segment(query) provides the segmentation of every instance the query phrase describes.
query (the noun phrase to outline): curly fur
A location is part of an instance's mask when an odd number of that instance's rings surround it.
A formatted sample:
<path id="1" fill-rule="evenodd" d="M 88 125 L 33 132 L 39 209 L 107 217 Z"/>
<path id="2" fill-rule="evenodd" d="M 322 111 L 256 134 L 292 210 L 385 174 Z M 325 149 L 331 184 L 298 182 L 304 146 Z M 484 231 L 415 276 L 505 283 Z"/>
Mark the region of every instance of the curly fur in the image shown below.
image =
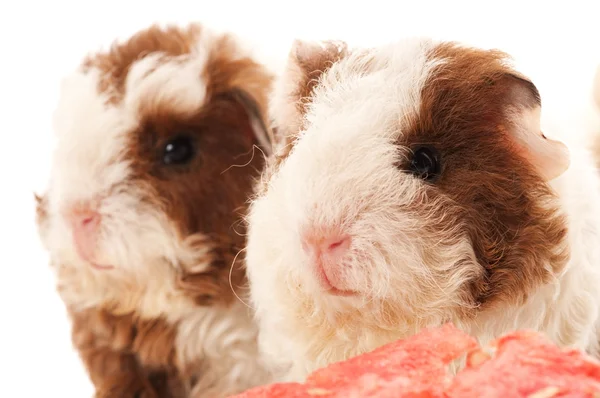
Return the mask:
<path id="1" fill-rule="evenodd" d="M 295 43 L 287 70 L 275 86 L 271 109 L 278 131 L 277 146 L 257 186 L 248 217 L 247 267 L 252 301 L 261 330 L 260 344 L 273 369 L 286 380 L 301 380 L 312 370 L 417 332 L 421 328 L 452 321 L 484 342 L 515 328 L 530 328 L 543 331 L 557 343 L 597 352 L 597 329 L 600 316 L 600 184 L 589 151 L 569 142 L 569 132 L 543 130 L 549 136 L 565 140 L 570 151 L 570 164 L 563 145 L 540 134 L 540 98 L 534 85 L 511 68 L 507 54 L 497 51 L 486 51 L 416 37 L 375 49 L 350 49 L 338 43 Z M 301 247 L 300 234 L 304 229 L 322 225 L 338 228 L 352 236 L 352 245 L 339 270 L 341 289 L 354 293 L 349 296 L 332 295 L 321 289 L 312 266 Z M 407 172 L 412 147 L 422 143 L 436 145 L 441 151 L 443 170 L 439 180 L 428 184 Z"/>
<path id="2" fill-rule="evenodd" d="M 253 153 L 256 146 L 269 153 L 269 134 L 264 124 L 271 74 L 252 59 L 230 35 L 217 34 L 197 25 L 184 28 L 151 26 L 122 43 L 115 43 L 110 50 L 88 56 L 77 70 L 65 79 L 53 126 L 58 140 L 48 191 L 38 197 L 37 215 L 40 238 L 49 252 L 59 292 L 73 320 L 73 343 L 79 351 L 99 397 L 169 396 L 225 396 L 267 381 L 268 374 L 259 363 L 256 342 L 257 329 L 246 306 L 236 296 L 245 297 L 246 274 L 235 258 L 243 246 L 243 231 L 237 225 L 253 182 L 263 164 L 263 156 Z M 113 270 L 97 270 L 81 259 L 75 249 L 71 228 L 65 217 L 70 208 L 90 202 L 103 217 L 94 258 L 100 263 L 113 265 Z M 183 167 L 167 167 L 161 163 L 161 151 L 168 139 L 181 132 L 193 134 L 201 154 Z"/>

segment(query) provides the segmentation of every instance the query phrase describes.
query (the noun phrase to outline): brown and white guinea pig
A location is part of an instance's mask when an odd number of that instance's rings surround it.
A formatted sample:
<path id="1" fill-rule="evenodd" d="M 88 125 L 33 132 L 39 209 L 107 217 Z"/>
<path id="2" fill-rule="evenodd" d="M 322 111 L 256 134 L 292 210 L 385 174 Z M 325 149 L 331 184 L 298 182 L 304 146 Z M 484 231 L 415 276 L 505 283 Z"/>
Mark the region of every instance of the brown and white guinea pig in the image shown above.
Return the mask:
<path id="1" fill-rule="evenodd" d="M 107 51 L 90 55 L 63 83 L 54 123 L 57 142 L 47 191 L 37 198 L 38 229 L 56 274 L 58 291 L 72 319 L 73 342 L 80 354 L 99 397 L 224 396 L 264 382 L 268 376 L 257 360 L 256 329 L 249 308 L 238 299 L 248 293 L 245 272 L 235 258 L 244 245 L 244 232 L 238 224 L 254 182 L 263 166 L 264 154 L 270 151 L 270 133 L 265 124 L 268 92 L 273 78 L 265 66 L 252 59 L 235 37 L 192 24 L 183 28 L 153 26 L 115 44 Z"/>
<path id="2" fill-rule="evenodd" d="M 260 330 L 259 345 L 275 370 L 283 372 L 282 380 L 302 380 L 310 371 L 418 332 L 422 328 L 452 321 L 484 343 L 510 329 L 529 328 L 542 331 L 559 344 L 597 352 L 597 333 L 600 305 L 600 185 L 590 151 L 555 139 L 568 139 L 572 131 L 550 133 L 541 127 L 541 100 L 534 84 L 512 68 L 508 55 L 499 51 L 478 49 L 419 37 L 371 49 L 351 49 L 343 43 L 295 43 L 282 78 L 275 85 L 271 108 L 278 139 L 248 212 L 247 272 Z"/>

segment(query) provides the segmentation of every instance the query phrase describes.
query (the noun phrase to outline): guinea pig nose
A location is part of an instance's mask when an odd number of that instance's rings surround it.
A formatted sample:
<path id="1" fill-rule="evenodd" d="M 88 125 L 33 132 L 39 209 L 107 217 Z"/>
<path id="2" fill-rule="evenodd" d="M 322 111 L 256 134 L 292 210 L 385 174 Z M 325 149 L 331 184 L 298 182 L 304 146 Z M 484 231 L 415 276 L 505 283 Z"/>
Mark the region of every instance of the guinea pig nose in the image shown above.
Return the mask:
<path id="1" fill-rule="evenodd" d="M 337 253 L 342 254 L 346 252 L 350 245 L 350 238 L 347 236 L 343 236 L 341 237 L 336 237 L 326 240 L 323 245 L 324 252 L 328 253 L 333 254 Z"/>
<path id="2" fill-rule="evenodd" d="M 101 216 L 99 212 L 95 210 L 88 206 L 80 206 L 72 208 L 69 213 L 68 217 L 71 224 L 74 229 L 80 231 L 84 231 L 87 233 L 91 233 L 95 231 L 99 226 L 101 221 Z"/>
<path id="3" fill-rule="evenodd" d="M 351 239 L 348 235 L 325 231 L 320 233 L 310 232 L 304 234 L 301 241 L 303 249 L 311 258 L 325 257 L 331 260 L 339 260 L 344 256 L 350 247 Z"/>
<path id="4" fill-rule="evenodd" d="M 98 233 L 102 220 L 101 214 L 96 209 L 91 202 L 85 202 L 76 204 L 65 211 L 65 215 L 71 227 L 72 231 L 73 243 L 80 257 L 87 262 L 93 263 L 94 256 L 96 251 Z"/>

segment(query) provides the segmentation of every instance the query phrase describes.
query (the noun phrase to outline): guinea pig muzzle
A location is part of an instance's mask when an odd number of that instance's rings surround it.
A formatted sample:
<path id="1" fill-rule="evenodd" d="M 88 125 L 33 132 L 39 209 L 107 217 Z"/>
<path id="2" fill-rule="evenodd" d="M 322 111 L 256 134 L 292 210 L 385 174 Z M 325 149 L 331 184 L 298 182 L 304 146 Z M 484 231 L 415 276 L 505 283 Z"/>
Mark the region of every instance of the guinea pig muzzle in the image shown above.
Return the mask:
<path id="1" fill-rule="evenodd" d="M 308 257 L 320 286 L 330 294 L 342 296 L 352 295 L 354 293 L 344 289 L 343 271 L 344 261 L 348 254 L 352 241 L 349 235 L 341 233 L 335 229 L 318 227 L 306 230 L 302 235 L 301 240 L 302 249 Z"/>
<path id="2" fill-rule="evenodd" d="M 93 267 L 99 270 L 106 270 L 114 268 L 113 266 L 99 264 L 94 260 L 100 228 L 102 221 L 102 217 L 100 213 L 88 205 L 81 205 L 72 208 L 67 212 L 66 217 L 71 227 L 74 245 L 80 258 L 88 263 Z"/>

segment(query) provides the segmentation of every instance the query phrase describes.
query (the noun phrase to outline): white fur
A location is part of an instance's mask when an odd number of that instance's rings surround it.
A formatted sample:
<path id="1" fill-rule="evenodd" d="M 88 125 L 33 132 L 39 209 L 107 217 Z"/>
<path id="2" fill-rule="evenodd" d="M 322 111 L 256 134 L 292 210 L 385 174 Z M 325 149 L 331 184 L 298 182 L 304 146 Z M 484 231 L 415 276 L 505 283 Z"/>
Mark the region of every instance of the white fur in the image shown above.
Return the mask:
<path id="1" fill-rule="evenodd" d="M 163 53 L 151 54 L 136 62 L 131 68 L 127 78 L 125 106 L 134 112 L 142 107 L 148 109 L 149 101 L 164 108 L 165 105 L 169 106 L 175 111 L 185 113 L 195 112 L 204 101 L 206 94 L 206 86 L 204 82 L 199 76 L 206 62 L 207 52 L 203 51 L 196 54 L 187 54 L 177 57 L 170 57 L 165 60 Z"/>
<path id="2" fill-rule="evenodd" d="M 190 398 L 199 398 L 209 396 L 227 396 L 250 388 L 259 384 L 265 384 L 269 382 L 269 375 L 264 370 L 264 365 L 260 362 L 258 348 L 256 343 L 258 332 L 252 316 L 251 309 L 241 302 L 237 302 L 228 312 L 213 308 L 204 311 L 196 309 L 179 324 L 177 337 L 178 359 L 179 363 L 194 363 L 201 353 L 205 360 L 196 371 L 199 377 L 199 381 L 190 394 Z"/>
<path id="3" fill-rule="evenodd" d="M 143 182 L 127 182 L 131 174 L 131 164 L 125 151 L 143 115 L 140 111 L 154 105 L 170 106 L 174 112 L 187 113 L 197 110 L 205 100 L 206 86 L 201 77 L 211 41 L 206 41 L 208 32 L 204 31 L 196 52 L 157 64 L 160 54 L 152 54 L 134 63 L 126 80 L 124 100 L 115 105 L 109 105 L 107 95 L 98 93 L 99 70 L 76 71 L 63 82 L 60 102 L 55 114 L 54 128 L 58 141 L 46 197 L 48 201 L 48 218 L 40 230 L 42 241 L 50 252 L 51 262 L 57 274 L 58 290 L 67 306 L 75 310 L 108 306 L 117 314 L 135 311 L 143 318 L 152 319 L 161 316 L 174 323 L 179 323 L 177 345 L 181 367 L 188 367 L 202 360 L 203 372 L 211 380 L 220 382 L 210 391 L 214 394 L 227 394 L 263 382 L 266 374 L 257 363 L 256 326 L 242 304 L 237 303 L 230 309 L 218 307 L 203 308 L 196 305 L 175 287 L 178 268 L 188 268 L 198 272 L 209 266 L 206 253 L 210 251 L 209 243 L 194 246 L 194 240 L 206 240 L 202 235 L 181 238 L 176 228 L 160 208 L 144 199 L 156 196 Z M 70 228 L 63 215 L 75 203 L 96 200 L 102 217 L 101 237 L 98 246 L 98 263 L 115 266 L 109 271 L 93 269 L 78 256 L 74 246 Z"/>
<path id="4" fill-rule="evenodd" d="M 556 281 L 533 292 L 523 307 L 504 308 L 494 313 L 482 313 L 473 321 L 461 323 L 455 314 L 464 304 L 459 293 L 464 282 L 480 272 L 468 237 L 447 229 L 433 236 L 423 233 L 421 227 L 430 221 L 404 211 L 406 204 L 419 202 L 419 181 L 403 174 L 393 164 L 402 155 L 394 142 L 408 117 L 418 111 L 420 90 L 432 67 L 442 60 L 428 61 L 424 53 L 435 44 L 428 40 L 408 40 L 371 51 L 372 61 L 369 74 L 361 74 L 363 58 L 353 55 L 336 63 L 321 79 L 305 118 L 307 129 L 301 132 L 293 149 L 266 184 L 266 189 L 253 201 L 249 215 L 247 262 L 252 301 L 261 330 L 260 341 L 261 350 L 282 379 L 299 381 L 316 368 L 368 351 L 383 344 L 416 332 L 423 327 L 453 321 L 483 342 L 515 328 L 532 328 L 546 332 L 556 343 L 597 351 L 596 326 L 600 313 L 600 186 L 589 153 L 580 147 L 570 146 L 572 162 L 568 171 L 552 183 L 569 218 L 569 240 L 573 254 L 570 263 Z M 325 223 L 344 226 L 353 237 L 355 252 L 345 264 L 343 288 L 368 294 L 356 297 L 335 297 L 321 291 L 300 242 L 300 231 L 306 226 Z M 274 96 L 275 121 L 280 124 L 295 125 L 292 112 L 276 101 L 285 101 L 290 82 L 283 79 Z"/>

